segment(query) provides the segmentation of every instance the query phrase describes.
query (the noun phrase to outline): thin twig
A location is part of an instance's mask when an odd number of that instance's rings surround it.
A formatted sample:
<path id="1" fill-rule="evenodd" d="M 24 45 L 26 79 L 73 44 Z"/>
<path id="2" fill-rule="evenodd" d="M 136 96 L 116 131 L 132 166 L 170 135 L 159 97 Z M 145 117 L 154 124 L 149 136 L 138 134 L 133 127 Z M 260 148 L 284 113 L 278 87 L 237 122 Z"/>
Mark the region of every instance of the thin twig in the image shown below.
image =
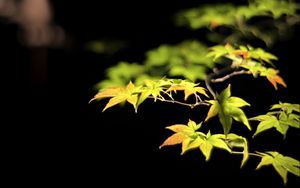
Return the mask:
<path id="1" fill-rule="evenodd" d="M 170 100 L 162 98 L 157 98 L 157 100 L 164 102 L 170 103 L 177 104 L 190 107 L 192 109 L 197 106 L 202 105 L 209 106 L 212 105 L 208 103 L 203 101 L 197 102 L 193 104 L 186 103 L 174 100 Z M 154 99 L 154 97 L 150 96 L 148 97 Z"/>
<path id="2" fill-rule="evenodd" d="M 215 79 L 211 79 L 211 81 L 212 83 L 223 82 L 228 79 L 236 75 L 247 74 L 251 74 L 251 72 L 249 71 L 243 70 L 239 70 L 241 71 L 235 71 L 229 74 L 224 76 L 225 77 Z"/>

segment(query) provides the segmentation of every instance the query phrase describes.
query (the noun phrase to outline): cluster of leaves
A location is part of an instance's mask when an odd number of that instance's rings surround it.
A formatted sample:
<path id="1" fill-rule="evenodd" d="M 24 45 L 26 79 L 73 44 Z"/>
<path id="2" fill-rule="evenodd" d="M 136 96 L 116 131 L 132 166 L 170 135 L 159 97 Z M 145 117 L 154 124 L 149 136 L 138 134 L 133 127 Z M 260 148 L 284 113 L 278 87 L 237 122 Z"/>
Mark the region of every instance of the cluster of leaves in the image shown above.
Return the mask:
<path id="1" fill-rule="evenodd" d="M 276 130 L 282 134 L 285 137 L 289 127 L 292 127 L 300 129 L 300 115 L 299 117 L 300 109 L 300 105 L 298 104 L 282 103 L 281 102 L 278 104 L 272 105 L 270 109 L 271 111 L 266 114 L 262 115 L 259 115 L 249 119 L 251 120 L 255 120 L 260 122 L 258 125 L 257 129 L 253 136 L 255 136 L 260 133 L 272 128 L 276 128 Z"/>
<path id="2" fill-rule="evenodd" d="M 249 156 L 248 151 L 247 139 L 241 136 L 231 133 L 227 135 L 221 134 L 213 134 L 213 136 L 209 130 L 207 134 L 196 130 L 201 129 L 202 123 L 197 124 L 190 119 L 187 125 L 181 124 L 176 124 L 171 126 L 165 127 L 175 133 L 173 135 L 166 139 L 160 147 L 181 144 L 182 146 L 181 150 L 181 154 L 184 154 L 186 151 L 194 149 L 199 148 L 205 157 L 207 162 L 210 158 L 211 154 L 214 147 L 217 148 L 223 149 L 231 153 L 232 151 L 231 147 L 234 145 L 237 146 L 237 144 L 244 148 L 244 155 L 241 166 L 243 166 L 247 160 Z"/>
<path id="3" fill-rule="evenodd" d="M 204 95 L 204 96 L 208 97 L 207 93 L 205 88 L 201 87 L 194 83 L 186 80 L 174 79 L 161 79 L 156 81 L 150 80 L 145 80 L 144 84 L 136 86 L 131 82 L 126 86 L 120 86 L 112 87 L 101 90 L 96 94 L 92 100 L 98 100 L 106 98 L 111 98 L 103 110 L 104 111 L 109 108 L 115 105 L 126 101 L 133 105 L 133 107 L 137 113 L 138 106 L 148 98 L 153 98 L 155 102 L 157 100 L 168 102 L 176 103 L 180 103 L 180 102 L 173 99 L 172 93 L 179 91 L 184 91 L 184 100 L 186 101 L 191 95 L 195 95 L 195 103 L 193 104 L 181 103 L 182 104 L 188 105 L 192 107 L 202 104 L 203 101 L 199 95 L 200 94 Z"/>
<path id="4" fill-rule="evenodd" d="M 219 45 L 212 47 L 208 55 L 209 56 L 213 57 L 213 60 L 216 61 L 221 57 L 229 59 L 232 61 L 231 67 L 235 70 L 240 68 L 248 70 L 247 72 L 242 72 L 245 73 L 251 74 L 255 77 L 260 76 L 266 77 L 276 90 L 278 89 L 277 84 L 287 87 L 286 83 L 284 81 L 278 74 L 279 70 L 275 69 L 274 63 L 271 61 L 279 59 L 276 56 L 263 50 L 262 48 L 254 48 L 250 45 L 244 46 L 243 45 L 235 47 L 229 44 L 224 45 Z"/>
<path id="5" fill-rule="evenodd" d="M 264 41 L 268 45 L 272 45 L 277 34 L 282 35 L 282 32 L 291 25 L 299 22 L 299 17 L 296 13 L 300 8 L 300 4 L 285 0 L 254 0 L 250 1 L 249 0 L 247 5 L 241 5 L 237 6 L 229 3 L 225 4 L 211 4 L 197 8 L 188 9 L 177 14 L 177 21 L 178 25 L 188 26 L 193 29 L 198 29 L 206 27 L 213 29 L 220 26 L 224 26 L 232 29 L 232 35 L 226 39 L 229 42 L 237 42 L 241 37 L 246 35 L 248 37 L 251 35 Z M 262 24 L 249 23 L 251 20 L 253 23 L 254 18 L 259 18 L 262 17 L 266 17 L 271 18 Z M 281 17 L 285 17 L 284 21 L 280 20 Z"/>
<path id="6" fill-rule="evenodd" d="M 126 85 L 130 81 L 131 81 L 137 84 L 142 84 L 144 80 L 151 79 L 159 79 L 167 75 L 171 77 L 186 78 L 192 81 L 201 80 L 205 78 L 207 70 L 213 67 L 214 63 L 210 57 L 206 56 L 209 50 L 207 46 L 199 41 L 193 40 L 194 41 L 189 40 L 183 42 L 176 45 L 167 45 L 165 44 L 160 46 L 156 49 L 151 50 L 146 53 L 146 58 L 142 64 L 135 63 L 121 62 L 115 66 L 108 69 L 107 72 L 107 79 L 102 81 L 97 84 L 97 88 L 105 88 L 108 86 L 122 86 Z"/>
<path id="7" fill-rule="evenodd" d="M 241 136 L 233 133 L 221 134 L 212 134 L 209 130 L 207 134 L 196 130 L 200 129 L 203 123 L 196 124 L 193 120 L 189 120 L 188 125 L 178 124 L 166 127 L 168 129 L 174 132 L 174 134 L 167 138 L 160 147 L 181 144 L 181 154 L 184 154 L 186 151 L 199 148 L 205 157 L 207 162 L 210 158 L 213 148 L 217 148 L 225 150 L 232 154 L 242 154 L 243 156 L 241 167 L 243 167 L 250 155 L 262 158 L 256 169 L 259 169 L 263 166 L 272 165 L 278 174 L 282 177 L 284 184 L 287 184 L 287 174 L 289 172 L 297 176 L 300 176 L 300 161 L 290 157 L 284 156 L 276 151 L 258 152 L 253 153 L 249 152 L 248 143 L 247 138 Z M 275 112 L 278 114 L 286 114 L 288 111 L 291 117 L 289 120 L 284 119 L 282 120 L 266 119 L 263 114 L 249 120 L 262 120 L 253 136 L 270 128 L 274 127 L 283 134 L 287 134 L 281 130 L 286 130 L 290 126 L 300 128 L 299 115 L 291 113 L 294 109 L 298 113 L 300 109 L 298 104 L 280 103 L 272 106 L 271 109 L 281 108 L 281 112 Z M 245 101 L 237 97 L 232 104 L 237 106 L 245 104 Z M 230 114 L 226 114 L 222 117 L 218 116 L 224 128 L 224 121 L 226 117 L 229 118 Z M 211 113 L 216 114 L 211 110 L 216 108 L 212 104 L 207 117 L 209 117 Z M 243 152 L 234 151 L 235 148 L 243 148 Z M 228 88 L 223 91 L 223 95 L 228 92 Z M 247 119 L 243 120 L 249 125 Z M 229 109 L 232 107 L 223 108 L 224 109 Z M 235 97 L 230 97 L 227 99 L 234 98 Z M 281 126 L 286 127 L 286 128 L 281 128 Z"/>

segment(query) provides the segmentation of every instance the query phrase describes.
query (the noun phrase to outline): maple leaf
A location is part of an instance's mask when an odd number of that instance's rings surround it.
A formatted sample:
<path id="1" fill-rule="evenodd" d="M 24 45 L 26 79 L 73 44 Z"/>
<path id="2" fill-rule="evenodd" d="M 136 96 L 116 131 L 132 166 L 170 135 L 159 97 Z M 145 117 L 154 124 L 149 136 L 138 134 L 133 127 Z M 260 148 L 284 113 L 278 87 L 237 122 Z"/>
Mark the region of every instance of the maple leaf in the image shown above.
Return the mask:
<path id="1" fill-rule="evenodd" d="M 267 71 L 266 76 L 268 80 L 269 80 L 276 90 L 278 89 L 277 84 L 277 83 L 285 87 L 286 88 L 287 86 L 283 79 L 278 75 L 279 71 L 272 68 L 268 68 Z"/>
<path id="2" fill-rule="evenodd" d="M 225 139 L 225 135 L 221 134 L 215 134 L 211 135 L 210 131 L 209 131 L 206 136 L 203 140 L 203 141 L 199 143 L 199 147 L 204 156 L 205 156 L 207 162 L 210 158 L 213 147 L 215 147 L 226 150 L 229 152 L 231 152 L 231 150 L 227 144 L 224 139 Z"/>
<path id="3" fill-rule="evenodd" d="M 260 155 L 262 155 L 262 158 L 256 169 L 260 169 L 263 166 L 272 165 L 276 171 L 282 178 L 285 185 L 287 182 L 287 176 L 288 172 L 289 172 L 297 176 L 300 176 L 300 161 L 297 160 L 293 158 L 287 156 L 283 156 L 283 155 L 277 152 L 273 151 L 268 151 L 270 152 L 262 153 L 259 152 Z"/>
<path id="4" fill-rule="evenodd" d="M 249 157 L 248 144 L 247 139 L 241 136 L 231 133 L 227 135 L 226 139 L 228 143 L 231 148 L 236 147 L 242 148 L 244 149 L 243 152 L 243 157 L 241 165 L 241 169 L 244 166 L 247 161 Z"/>
<path id="5" fill-rule="evenodd" d="M 154 99 L 155 102 L 160 95 L 161 97 L 161 92 L 163 92 L 164 86 L 172 84 L 170 83 L 172 82 L 161 79 L 161 80 L 156 81 L 150 80 L 146 80 L 144 81 L 145 85 L 142 89 L 141 87 L 141 92 L 139 96 L 138 103 L 137 101 L 137 106 L 138 106 L 146 99 L 150 96 L 152 96 Z"/>
<path id="6" fill-rule="evenodd" d="M 210 48 L 210 52 L 206 55 L 209 57 L 213 57 L 213 61 L 215 61 L 221 57 L 229 54 L 233 52 L 234 50 L 234 48 L 229 44 L 224 45 L 226 46 L 222 45 L 217 45 Z"/>
<path id="7" fill-rule="evenodd" d="M 201 123 L 197 125 L 194 121 L 190 120 L 189 121 L 187 125 L 181 124 L 176 124 L 171 126 L 165 127 L 168 129 L 176 133 L 174 133 L 174 134 L 169 137 L 161 144 L 159 148 L 166 146 L 181 144 L 182 144 L 182 154 L 189 149 L 191 149 L 191 147 L 189 148 L 188 146 L 192 140 L 193 141 L 196 137 L 197 138 L 200 132 L 196 132 L 201 126 L 202 123 Z"/>
<path id="8" fill-rule="evenodd" d="M 128 82 L 130 83 L 126 86 L 116 87 L 106 89 L 96 94 L 91 100 L 96 100 L 111 97 L 111 98 L 107 104 L 106 105 L 102 112 L 103 112 L 107 109 L 122 102 L 126 101 L 133 105 L 133 106 L 136 112 L 137 110 L 138 94 L 140 91 L 139 87 L 135 87 L 133 83 L 132 82 Z"/>
<path id="9" fill-rule="evenodd" d="M 222 91 L 220 95 L 217 95 L 217 99 L 215 100 L 208 100 L 207 102 L 211 104 L 212 104 L 208 112 L 207 116 L 205 120 L 206 121 L 213 117 L 217 115 L 219 116 L 219 119 L 223 127 L 224 133 L 226 135 L 228 134 L 231 128 L 232 123 L 232 119 L 241 122 L 245 125 L 246 125 L 249 130 L 251 130 L 251 128 L 248 121 L 246 116 L 242 110 L 239 108 L 245 106 L 249 106 L 251 105 L 239 97 L 235 97 L 231 96 L 231 94 L 230 87 L 231 89 L 230 83 L 227 88 Z"/>
<path id="10" fill-rule="evenodd" d="M 300 105 L 298 104 L 285 103 L 279 102 L 279 104 L 276 104 L 272 105 L 270 109 L 272 110 L 275 109 L 280 109 L 285 112 L 289 114 L 293 112 L 294 111 L 300 113 Z"/>
<path id="11" fill-rule="evenodd" d="M 300 128 L 300 116 L 296 113 L 300 111 L 299 106 L 299 104 L 281 103 L 280 104 L 276 104 L 272 105 L 270 109 L 272 110 L 276 109 L 274 110 L 280 109 L 280 111 L 271 111 L 266 114 L 262 115 L 259 115 L 255 117 L 250 118 L 249 120 L 253 120 L 260 121 L 258 125 L 257 129 L 253 136 L 253 137 L 260 133 L 272 128 L 276 128 L 276 130 L 282 134 L 285 137 L 289 127 Z"/>
<path id="12" fill-rule="evenodd" d="M 205 95 L 207 97 L 209 96 L 206 93 L 206 89 L 202 87 L 196 86 L 200 84 L 196 84 L 185 80 L 183 80 L 178 84 L 174 84 L 170 86 L 166 92 L 177 91 L 184 91 L 184 96 L 185 94 L 184 100 L 187 100 L 188 97 L 193 94 L 196 95 L 196 93 L 199 93 Z"/>

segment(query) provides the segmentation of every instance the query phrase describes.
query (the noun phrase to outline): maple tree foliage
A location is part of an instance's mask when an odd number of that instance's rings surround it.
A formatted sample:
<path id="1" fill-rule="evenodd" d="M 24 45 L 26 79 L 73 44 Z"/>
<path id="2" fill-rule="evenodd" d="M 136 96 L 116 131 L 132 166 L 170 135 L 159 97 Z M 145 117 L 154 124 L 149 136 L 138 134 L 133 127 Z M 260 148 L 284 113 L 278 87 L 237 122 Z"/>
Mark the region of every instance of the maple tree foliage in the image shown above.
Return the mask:
<path id="1" fill-rule="evenodd" d="M 193 108 L 197 106 L 209 106 L 205 120 L 198 123 L 190 119 L 185 125 L 180 123 L 165 127 L 174 133 L 163 141 L 159 148 L 176 145 L 181 145 L 181 155 L 191 150 L 199 149 L 207 162 L 211 157 L 214 149 L 221 149 L 226 151 L 230 154 L 238 154 L 243 156 L 241 166 L 245 165 L 250 156 L 262 158 L 256 169 L 269 165 L 272 165 L 285 184 L 287 183 L 287 173 L 300 176 L 300 162 L 292 157 L 286 156 L 276 151 L 251 151 L 248 146 L 250 139 L 243 135 L 238 135 L 231 131 L 233 125 L 249 131 L 255 129 L 252 140 L 259 136 L 263 136 L 262 132 L 266 132 L 271 129 L 275 129 L 286 138 L 289 129 L 300 129 L 300 105 L 286 102 L 280 102 L 271 106 L 269 112 L 248 119 L 243 107 L 254 108 L 243 99 L 231 93 L 232 84 L 227 84 L 221 92 L 215 91 L 212 86 L 216 83 L 222 83 L 233 76 L 248 75 L 254 78 L 265 77 L 275 90 L 286 88 L 287 84 L 280 75 L 275 62 L 280 61 L 278 57 L 261 47 L 254 47 L 249 44 L 241 44 L 241 38 L 236 36 L 236 30 L 248 36 L 249 33 L 264 41 L 268 47 L 276 39 L 268 38 L 266 33 L 252 25 L 248 25 L 247 21 L 254 17 L 270 16 L 275 22 L 299 17 L 296 13 L 300 5 L 289 1 L 281 0 L 256 0 L 249 1 L 249 5 L 237 6 L 229 4 L 206 6 L 184 11 L 178 14 L 180 24 L 189 26 L 194 29 L 207 27 L 211 30 L 221 26 L 234 26 L 235 30 L 232 34 L 216 45 L 209 47 L 200 41 L 190 40 L 174 45 L 163 45 L 146 53 L 146 59 L 142 64 L 135 63 L 121 62 L 114 67 L 109 68 L 107 72 L 107 79 L 97 84 L 98 92 L 90 101 L 108 99 L 103 111 L 122 103 L 129 103 L 137 113 L 140 105 L 146 100 L 165 102 Z M 203 125 L 210 126 L 210 119 L 218 117 L 220 128 L 221 126 L 224 134 L 216 133 L 210 130 L 206 132 L 200 131 Z M 175 97 L 178 93 L 182 93 L 184 97 L 182 99 Z M 256 127 L 255 121 L 259 122 Z M 289 21 L 289 26 L 293 25 Z"/>

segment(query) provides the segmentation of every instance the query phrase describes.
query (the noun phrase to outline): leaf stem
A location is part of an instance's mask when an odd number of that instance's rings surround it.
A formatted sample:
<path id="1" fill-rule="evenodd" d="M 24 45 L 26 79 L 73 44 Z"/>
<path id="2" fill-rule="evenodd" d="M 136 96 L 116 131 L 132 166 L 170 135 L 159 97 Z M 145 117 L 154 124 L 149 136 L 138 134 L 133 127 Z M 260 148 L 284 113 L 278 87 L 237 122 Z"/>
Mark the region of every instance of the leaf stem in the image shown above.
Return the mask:
<path id="1" fill-rule="evenodd" d="M 262 155 L 255 153 L 248 153 L 249 155 L 250 156 L 263 157 Z M 243 155 L 245 153 L 237 151 L 232 151 L 231 154 Z"/>

